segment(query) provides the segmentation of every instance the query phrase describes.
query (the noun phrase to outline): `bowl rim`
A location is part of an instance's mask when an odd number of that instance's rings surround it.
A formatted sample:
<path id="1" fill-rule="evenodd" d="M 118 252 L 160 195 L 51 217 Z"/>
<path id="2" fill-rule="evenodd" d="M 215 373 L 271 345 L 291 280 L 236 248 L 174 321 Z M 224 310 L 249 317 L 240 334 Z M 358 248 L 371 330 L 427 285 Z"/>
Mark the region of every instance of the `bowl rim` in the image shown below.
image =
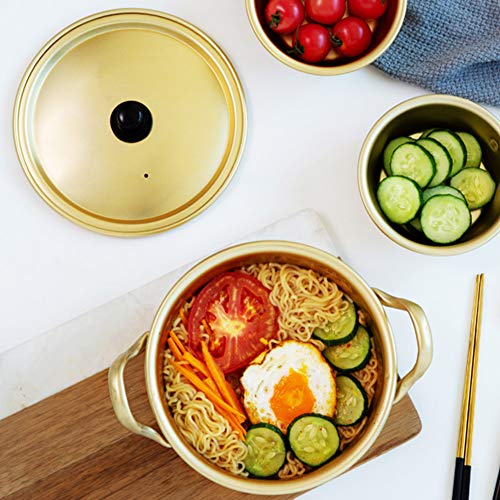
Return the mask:
<path id="1" fill-rule="evenodd" d="M 445 94 L 427 94 L 406 100 L 394 106 L 387 111 L 374 123 L 366 136 L 359 154 L 358 165 L 358 189 L 365 209 L 371 219 L 380 230 L 384 234 L 397 244 L 409 250 L 422 254 L 436 256 L 450 256 L 465 253 L 483 245 L 496 236 L 500 231 L 500 218 L 486 230 L 471 240 L 455 244 L 440 246 L 434 246 L 416 242 L 404 236 L 394 229 L 378 211 L 376 205 L 376 201 L 370 194 L 368 178 L 368 161 L 369 155 L 378 138 L 380 131 L 396 118 L 407 111 L 426 105 L 440 104 L 452 106 L 472 112 L 495 129 L 500 137 L 500 121 L 491 113 L 481 106 L 464 98 Z"/>
<path id="2" fill-rule="evenodd" d="M 151 407 L 162 432 L 178 455 L 192 468 L 210 480 L 228 488 L 247 493 L 265 495 L 298 493 L 318 486 L 338 476 L 354 466 L 367 452 L 381 433 L 392 409 L 397 380 L 397 369 L 395 341 L 387 316 L 380 300 L 366 282 L 354 271 L 337 257 L 317 248 L 299 243 L 282 241 L 257 241 L 237 245 L 217 252 L 191 267 L 172 287 L 163 300 L 154 317 L 146 347 L 145 367 L 146 387 Z M 184 292 L 198 277 L 234 258 L 255 256 L 261 253 L 279 253 L 307 258 L 329 267 L 343 276 L 363 297 L 371 311 L 371 319 L 377 326 L 384 353 L 384 372 L 383 385 L 377 410 L 373 415 L 373 420 L 357 443 L 337 458 L 337 466 L 332 468 L 325 467 L 306 475 L 290 480 L 268 480 L 254 479 L 235 475 L 226 471 L 211 463 L 194 450 L 180 435 L 173 422 L 172 416 L 165 411 L 157 375 L 158 357 L 164 351 L 159 345 L 165 319 Z"/>
<path id="3" fill-rule="evenodd" d="M 361 57 L 355 61 L 337 66 L 320 66 L 303 62 L 293 58 L 281 50 L 271 41 L 260 23 L 255 2 L 255 0 L 246 0 L 246 6 L 247 16 L 254 32 L 257 37 L 266 50 L 277 59 L 286 65 L 294 69 L 307 73 L 322 76 L 332 76 L 346 74 L 357 70 L 369 65 L 382 55 L 392 43 L 398 34 L 404 21 L 407 5 L 407 0 L 397 0 L 398 4 L 394 20 L 389 30 L 376 49 L 370 52 L 365 56 Z"/>

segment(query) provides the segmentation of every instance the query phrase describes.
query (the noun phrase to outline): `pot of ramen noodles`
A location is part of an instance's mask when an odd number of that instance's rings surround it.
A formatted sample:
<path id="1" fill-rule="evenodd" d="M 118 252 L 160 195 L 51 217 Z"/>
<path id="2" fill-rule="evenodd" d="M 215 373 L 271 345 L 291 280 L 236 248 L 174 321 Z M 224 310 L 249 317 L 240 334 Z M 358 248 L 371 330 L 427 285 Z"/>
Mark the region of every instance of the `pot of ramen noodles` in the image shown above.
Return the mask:
<path id="1" fill-rule="evenodd" d="M 339 259 L 323 251 L 301 244 L 278 241 L 262 241 L 244 244 L 220 251 L 195 265 L 170 289 L 154 317 L 150 331 L 116 359 L 109 371 L 110 396 L 117 418 L 129 430 L 174 450 L 187 464 L 207 478 L 223 486 L 251 494 L 290 494 L 313 488 L 343 473 L 361 459 L 380 434 L 392 408 L 427 370 L 432 358 L 432 338 L 424 312 L 414 303 L 369 287 L 361 277 Z M 160 432 L 136 421 L 128 404 L 124 380 L 125 365 L 145 347 L 145 379 L 149 398 Z M 406 375 L 398 379 L 395 342 L 384 308 L 391 307 L 408 312 L 414 329 L 419 350 L 415 364 Z"/>

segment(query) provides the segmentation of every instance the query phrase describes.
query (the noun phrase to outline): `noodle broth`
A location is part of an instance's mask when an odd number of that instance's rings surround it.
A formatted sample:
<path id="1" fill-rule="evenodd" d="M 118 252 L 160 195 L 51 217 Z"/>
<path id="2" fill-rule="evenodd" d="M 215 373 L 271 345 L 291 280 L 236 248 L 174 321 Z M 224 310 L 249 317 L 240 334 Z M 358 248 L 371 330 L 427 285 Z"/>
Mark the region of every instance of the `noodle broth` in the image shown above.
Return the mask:
<path id="1" fill-rule="evenodd" d="M 293 263 L 261 261 L 232 268 L 254 276 L 269 292 L 269 300 L 279 311 L 277 337 L 268 343 L 267 350 L 287 340 L 293 340 L 310 343 L 322 351 L 326 346 L 319 340 L 312 337 L 314 329 L 325 327 L 340 316 L 349 306 L 351 300 L 356 303 L 356 293 L 347 294 L 348 287 L 343 279 L 333 279 L 323 270 L 300 266 Z M 234 475 L 247 476 L 244 462 L 247 452 L 246 445 L 228 421 L 217 410 L 203 392 L 195 388 L 173 365 L 174 355 L 166 345 L 162 367 L 165 399 L 172 418 L 183 437 L 197 452 L 213 464 Z M 340 437 L 340 454 L 346 453 L 362 435 L 376 404 L 377 395 L 382 378 L 383 365 L 376 339 L 376 331 L 367 314 L 363 312 L 362 303 L 358 303 L 358 323 L 371 329 L 374 335 L 371 340 L 371 354 L 369 362 L 361 369 L 351 374 L 360 382 L 366 393 L 369 403 L 367 415 L 356 425 L 337 427 Z M 188 334 L 186 321 L 196 296 L 196 291 L 183 301 L 174 319 L 166 325 L 187 348 Z M 313 470 L 304 464 L 288 450 L 284 465 L 278 473 L 278 479 L 295 479 Z M 240 399 L 242 394 L 238 375 L 230 378 Z M 204 331 L 206 339 L 210 332 Z M 214 277 L 208 276 L 205 283 Z"/>
<path id="2" fill-rule="evenodd" d="M 272 495 L 294 494 L 314 488 L 343 474 L 362 460 L 380 435 L 395 401 L 399 401 L 426 371 L 432 357 L 432 343 L 428 323 L 422 310 L 416 304 L 371 288 L 356 272 L 337 257 L 316 248 L 295 242 L 279 241 L 259 241 L 245 243 L 219 251 L 194 265 L 171 286 L 157 310 L 148 333 L 142 336 L 124 353 L 115 360 L 109 372 L 111 400 L 118 420 L 129 430 L 173 450 L 191 468 L 208 479 L 224 487 L 245 493 Z M 332 461 L 286 481 L 277 477 L 262 480 L 224 469 L 197 451 L 182 432 L 174 417 L 174 412 L 181 404 L 175 403 L 169 408 L 165 387 L 165 357 L 168 353 L 165 348 L 169 339 L 169 331 L 178 319 L 181 309 L 211 281 L 222 273 L 254 265 L 267 263 L 288 264 L 313 271 L 329 279 L 359 307 L 369 330 L 379 365 L 377 383 L 364 428 Z M 145 379 L 150 405 L 161 432 L 136 421 L 128 404 L 123 370 L 128 362 L 145 347 Z M 410 315 L 419 344 L 417 360 L 412 370 L 398 382 L 395 342 L 384 306 L 406 310 Z M 214 441 L 209 428 L 205 447 Z M 314 349 L 311 343 L 303 343 L 307 350 Z M 271 353 L 283 347 L 278 345 Z"/>

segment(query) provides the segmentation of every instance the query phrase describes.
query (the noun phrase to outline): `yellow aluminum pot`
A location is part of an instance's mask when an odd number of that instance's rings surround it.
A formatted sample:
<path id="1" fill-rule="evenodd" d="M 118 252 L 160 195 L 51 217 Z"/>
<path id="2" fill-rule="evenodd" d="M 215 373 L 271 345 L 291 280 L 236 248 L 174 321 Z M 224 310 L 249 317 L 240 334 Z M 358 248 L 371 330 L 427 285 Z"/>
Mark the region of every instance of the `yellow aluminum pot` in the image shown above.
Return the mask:
<path id="1" fill-rule="evenodd" d="M 153 440 L 168 448 L 173 448 L 186 463 L 205 477 L 225 487 L 252 494 L 287 494 L 301 492 L 318 486 L 338 476 L 350 468 L 364 456 L 382 431 L 393 405 L 401 399 L 429 367 L 432 357 L 432 339 L 430 329 L 423 310 L 416 304 L 369 287 L 363 279 L 337 257 L 312 247 L 297 243 L 278 241 L 261 241 L 242 244 L 220 251 L 197 264 L 181 277 L 166 295 L 155 316 L 150 331 L 139 338 L 133 346 L 115 360 L 109 371 L 109 385 L 111 400 L 118 420 L 130 431 Z M 369 326 L 382 361 L 383 372 L 372 405 L 367 426 L 358 440 L 331 462 L 301 477 L 290 480 L 260 480 L 233 475 L 211 463 L 192 448 L 178 430 L 166 403 L 162 375 L 163 357 L 168 327 L 177 316 L 181 305 L 211 279 L 223 272 L 256 262 L 274 262 L 294 264 L 315 270 L 332 279 L 366 314 L 369 319 Z M 128 361 L 139 354 L 146 347 L 145 376 L 149 401 L 162 434 L 136 421 L 129 407 L 124 380 L 124 370 Z M 404 310 L 408 313 L 414 327 L 418 348 L 417 360 L 412 369 L 398 381 L 398 374 L 394 338 L 383 306 Z"/>

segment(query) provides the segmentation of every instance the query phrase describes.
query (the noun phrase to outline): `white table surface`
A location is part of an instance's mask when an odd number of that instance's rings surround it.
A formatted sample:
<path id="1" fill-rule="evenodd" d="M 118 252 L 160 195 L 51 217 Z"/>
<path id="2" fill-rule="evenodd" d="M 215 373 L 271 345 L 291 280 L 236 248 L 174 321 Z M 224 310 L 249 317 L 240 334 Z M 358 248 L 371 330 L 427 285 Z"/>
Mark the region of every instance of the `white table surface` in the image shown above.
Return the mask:
<path id="1" fill-rule="evenodd" d="M 0 354 L 0 371 L 1 389 L 0 420 L 65 389 L 111 366 L 112 362 L 150 328 L 155 314 L 169 289 L 195 262 L 190 263 L 170 271 L 143 285 L 111 300 Z M 241 240 L 230 242 L 229 246 L 251 241 L 266 240 L 282 240 L 303 243 L 323 250 L 337 256 L 337 251 L 329 234 L 319 215 L 313 209 L 304 209 L 247 235 Z"/>
<path id="2" fill-rule="evenodd" d="M 470 254 L 439 259 L 415 254 L 395 245 L 374 227 L 364 210 L 357 191 L 356 170 L 358 152 L 366 132 L 383 112 L 403 100 L 427 92 L 392 80 L 371 67 L 339 78 L 316 77 L 296 72 L 273 59 L 257 41 L 247 21 L 243 0 L 157 0 L 68 2 L 63 0 L 2 0 L 0 7 L 0 56 L 4 66 L 0 76 L 0 147 L 2 162 L 0 173 L 0 211 L 3 220 L 0 241 L 0 352 L 6 351 L 76 316 L 261 227 L 307 206 L 317 210 L 326 224 L 341 255 L 372 285 L 414 300 L 425 308 L 434 331 L 435 359 L 426 377 L 411 391 L 425 428 L 417 439 L 305 496 L 310 498 L 389 499 L 443 499 L 450 498 L 474 276 L 477 272 L 486 272 L 486 290 L 473 457 L 472 499 L 490 499 L 500 461 L 500 400 L 497 389 L 500 315 L 500 237 Z M 30 187 L 18 164 L 12 141 L 11 116 L 14 96 L 23 71 L 41 45 L 57 31 L 84 15 L 121 6 L 157 8 L 179 16 L 199 26 L 220 44 L 236 66 L 245 88 L 249 113 L 249 126 L 246 151 L 236 176 L 221 198 L 198 218 L 170 232 L 142 239 L 119 239 L 97 235 L 73 225 L 48 208 Z M 415 348 L 412 336 L 397 338 L 401 373 L 412 364 Z M 390 315 L 395 332 L 409 332 L 406 317 L 401 313 Z"/>

